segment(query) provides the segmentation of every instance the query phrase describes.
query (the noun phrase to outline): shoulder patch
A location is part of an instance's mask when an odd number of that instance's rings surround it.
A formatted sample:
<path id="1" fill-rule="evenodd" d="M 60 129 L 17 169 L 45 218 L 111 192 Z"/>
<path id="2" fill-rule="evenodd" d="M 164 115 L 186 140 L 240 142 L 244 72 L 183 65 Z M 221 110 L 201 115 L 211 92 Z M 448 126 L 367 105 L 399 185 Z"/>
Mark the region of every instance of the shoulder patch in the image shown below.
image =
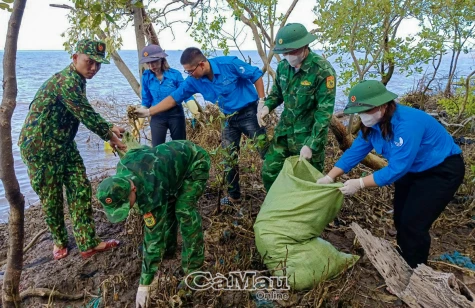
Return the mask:
<path id="1" fill-rule="evenodd" d="M 306 86 L 310 86 L 311 84 L 312 83 L 306 80 L 305 80 L 301 82 L 301 85 Z"/>
<path id="2" fill-rule="evenodd" d="M 147 213 L 143 216 L 144 220 L 146 226 L 150 228 L 155 226 L 156 222 L 155 218 L 151 212 Z"/>
<path id="3" fill-rule="evenodd" d="M 335 86 L 335 80 L 334 76 L 328 76 L 326 79 L 326 85 L 328 89 L 333 89 Z"/>

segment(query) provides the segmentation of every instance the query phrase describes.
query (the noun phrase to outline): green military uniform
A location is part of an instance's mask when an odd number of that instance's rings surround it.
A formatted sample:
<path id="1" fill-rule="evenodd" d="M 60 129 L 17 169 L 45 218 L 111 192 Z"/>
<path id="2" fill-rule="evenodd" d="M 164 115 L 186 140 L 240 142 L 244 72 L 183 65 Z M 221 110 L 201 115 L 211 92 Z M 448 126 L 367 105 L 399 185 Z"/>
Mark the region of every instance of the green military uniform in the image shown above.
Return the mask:
<path id="1" fill-rule="evenodd" d="M 112 134 L 110 130 L 113 125 L 107 122 L 92 108 L 86 97 L 86 80 L 76 70 L 73 63 L 60 72 L 55 74 L 43 84 L 36 94 L 20 134 L 18 143 L 22 158 L 27 167 L 32 187 L 39 196 L 46 218 L 46 222 L 53 237 L 55 245 L 59 247 L 67 247 L 68 237 L 64 222 L 63 203 L 63 184 L 66 188 L 66 194 L 73 227 L 73 233 L 80 251 L 85 251 L 98 245 L 101 241 L 96 237 L 91 202 L 91 186 L 86 174 L 86 170 L 74 140 L 80 123 L 98 135 L 104 140 L 109 140 Z M 92 59 L 101 63 L 109 63 L 105 58 L 105 44 L 97 41 L 83 40 L 78 43 L 77 52 L 88 55 Z"/>
<path id="2" fill-rule="evenodd" d="M 197 206 L 198 200 L 203 193 L 209 176 L 210 160 L 205 150 L 189 141 L 172 141 L 153 148 L 147 147 L 129 150 L 119 163 L 117 167 L 117 174 L 104 180 L 98 187 L 97 196 L 103 206 L 110 221 L 118 222 L 126 219 L 130 208 L 129 196 L 131 189 L 131 180 L 136 188 L 136 200 L 140 214 L 143 215 L 145 224 L 144 231 L 144 253 L 140 285 L 150 285 L 164 255 L 173 255 L 176 249 L 177 229 L 178 223 L 183 238 L 182 261 L 182 267 L 185 273 L 190 273 L 199 269 L 204 261 L 204 243 L 201 219 Z"/>
<path id="3" fill-rule="evenodd" d="M 287 60 L 282 60 L 277 67 L 276 78 L 270 94 L 266 100 L 265 104 L 271 111 L 284 102 L 284 108 L 280 120 L 275 129 L 275 134 L 265 158 L 262 171 L 262 175 L 264 186 L 268 192 L 280 171 L 286 158 L 293 155 L 298 155 L 303 146 L 308 146 L 312 151 L 312 157 L 310 161 L 314 167 L 321 171 L 324 167 L 324 148 L 327 142 L 328 127 L 334 108 L 336 91 L 335 86 L 335 71 L 327 60 L 309 50 L 309 54 L 303 61 L 298 70 L 291 66 Z M 277 47 L 282 46 L 280 53 L 287 52 L 305 46 L 314 39 L 301 24 L 287 24 L 277 35 Z M 296 42 L 297 45 L 285 44 L 290 39 L 281 33 L 288 30 L 292 30 L 290 36 L 299 31 L 303 32 L 303 38 Z M 293 31 L 296 26 L 298 30 Z"/>

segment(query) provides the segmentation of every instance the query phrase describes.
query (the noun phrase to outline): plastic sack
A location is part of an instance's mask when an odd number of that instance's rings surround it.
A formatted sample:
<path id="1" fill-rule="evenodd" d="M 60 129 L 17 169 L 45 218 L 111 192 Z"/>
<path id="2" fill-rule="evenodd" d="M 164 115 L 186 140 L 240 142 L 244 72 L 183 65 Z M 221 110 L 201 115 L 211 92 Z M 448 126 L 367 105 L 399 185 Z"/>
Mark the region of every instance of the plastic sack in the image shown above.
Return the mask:
<path id="1" fill-rule="evenodd" d="M 272 275 L 279 276 L 287 275 L 289 284 L 292 288 L 299 290 L 311 288 L 322 280 L 334 277 L 353 265 L 360 257 L 340 252 L 326 241 L 318 238 L 325 228 L 337 215 L 341 208 L 343 201 L 343 194 L 337 189 L 343 185 L 339 183 L 323 185 L 316 184 L 316 180 L 324 176 L 306 160 L 299 161 L 298 155 L 286 159 L 283 168 L 269 191 L 255 222 L 254 226 L 256 245 L 268 269 L 275 270 Z"/>

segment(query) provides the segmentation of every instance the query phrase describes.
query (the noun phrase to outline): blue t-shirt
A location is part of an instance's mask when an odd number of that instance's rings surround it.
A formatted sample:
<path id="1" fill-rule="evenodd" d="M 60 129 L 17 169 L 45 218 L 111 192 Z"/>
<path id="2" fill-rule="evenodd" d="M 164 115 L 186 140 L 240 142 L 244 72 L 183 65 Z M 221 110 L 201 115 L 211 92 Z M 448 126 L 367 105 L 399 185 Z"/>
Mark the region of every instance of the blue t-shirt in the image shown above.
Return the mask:
<path id="1" fill-rule="evenodd" d="M 142 106 L 149 108 L 158 104 L 165 98 L 178 88 L 184 81 L 182 74 L 177 70 L 171 68 L 163 72 L 163 77 L 161 82 L 151 70 L 145 70 L 142 76 Z M 161 117 L 184 116 L 182 104 L 183 99 L 178 101 L 176 106 L 162 113 L 157 114 L 153 117 Z"/>
<path id="2" fill-rule="evenodd" d="M 393 135 L 392 141 L 383 139 L 381 131 L 378 124 L 372 127 L 366 142 L 360 132 L 350 148 L 342 156 L 334 166 L 341 168 L 346 174 L 354 167 L 373 149 L 388 160 L 388 165 L 374 173 L 374 180 L 378 186 L 383 186 L 391 184 L 409 172 L 415 173 L 427 170 L 440 164 L 449 156 L 462 153 L 461 149 L 456 145 L 453 139 L 443 126 L 439 123 L 433 117 L 422 111 L 398 104 L 391 120 Z"/>
<path id="3" fill-rule="evenodd" d="M 214 75 L 212 82 L 205 75 L 199 79 L 189 76 L 181 86 L 175 91 L 171 95 L 176 102 L 182 101 L 188 97 L 198 92 L 202 94 L 206 100 L 218 104 L 221 110 L 225 114 L 231 114 L 258 100 L 258 95 L 256 90 L 254 84 L 263 74 L 259 68 L 252 66 L 233 56 L 222 56 L 208 60 Z"/>

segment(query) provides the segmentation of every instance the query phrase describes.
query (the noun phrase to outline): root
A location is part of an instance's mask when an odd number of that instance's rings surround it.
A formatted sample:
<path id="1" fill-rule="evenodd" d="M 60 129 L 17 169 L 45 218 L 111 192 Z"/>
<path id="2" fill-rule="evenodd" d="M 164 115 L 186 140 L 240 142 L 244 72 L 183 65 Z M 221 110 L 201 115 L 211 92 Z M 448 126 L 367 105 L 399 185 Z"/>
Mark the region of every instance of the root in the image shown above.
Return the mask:
<path id="1" fill-rule="evenodd" d="M 47 297 L 52 298 L 52 297 L 63 300 L 79 300 L 84 298 L 87 296 L 84 294 L 72 294 L 74 295 L 66 294 L 62 293 L 58 291 L 52 290 L 45 288 L 30 288 L 20 293 L 20 297 L 22 301 L 23 300 L 29 297 Z"/>
<path id="2" fill-rule="evenodd" d="M 23 250 L 23 254 L 24 254 L 32 248 L 42 234 L 44 234 L 48 229 L 46 228 L 41 230 L 40 230 L 34 237 L 30 242 Z M 9 259 L 4 259 L 6 260 L 0 261 L 0 266 L 2 266 L 7 263 L 7 260 Z"/>

